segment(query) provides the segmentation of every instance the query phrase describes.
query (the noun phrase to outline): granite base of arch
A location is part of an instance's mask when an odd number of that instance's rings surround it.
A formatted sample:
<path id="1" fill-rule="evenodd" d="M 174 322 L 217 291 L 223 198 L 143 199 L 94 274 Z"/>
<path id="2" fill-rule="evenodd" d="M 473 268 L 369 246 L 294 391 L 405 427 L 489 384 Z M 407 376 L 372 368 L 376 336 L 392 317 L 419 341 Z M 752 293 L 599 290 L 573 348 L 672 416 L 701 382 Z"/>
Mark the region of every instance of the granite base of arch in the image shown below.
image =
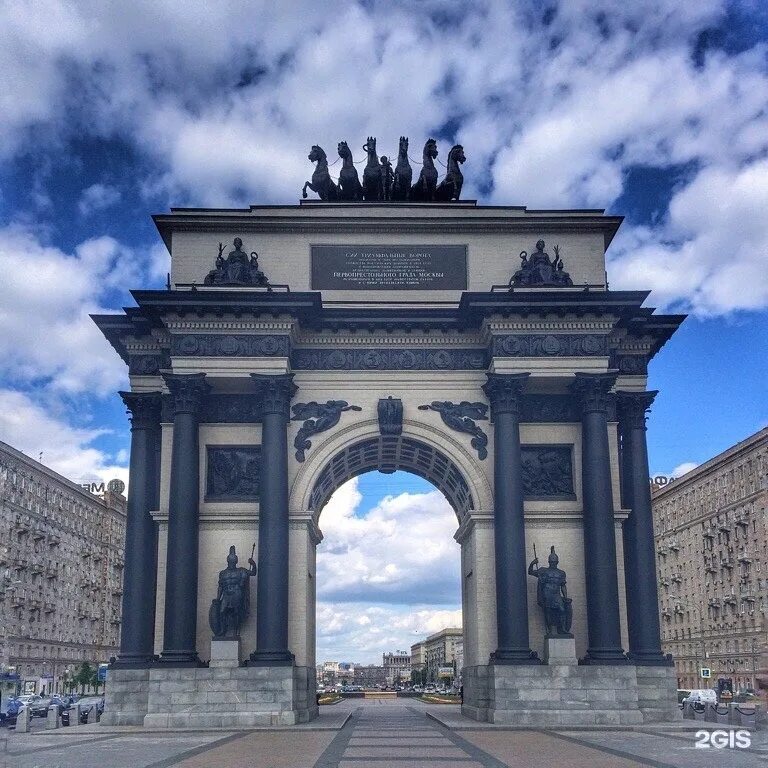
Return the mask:
<path id="1" fill-rule="evenodd" d="M 541 727 L 624 725 L 678 721 L 682 718 L 676 706 L 676 679 L 673 667 L 662 666 L 658 667 L 627 665 L 573 665 L 549 664 L 532 666 L 502 665 L 481 665 L 464 669 L 464 701 L 461 714 L 474 720 L 496 724 Z"/>

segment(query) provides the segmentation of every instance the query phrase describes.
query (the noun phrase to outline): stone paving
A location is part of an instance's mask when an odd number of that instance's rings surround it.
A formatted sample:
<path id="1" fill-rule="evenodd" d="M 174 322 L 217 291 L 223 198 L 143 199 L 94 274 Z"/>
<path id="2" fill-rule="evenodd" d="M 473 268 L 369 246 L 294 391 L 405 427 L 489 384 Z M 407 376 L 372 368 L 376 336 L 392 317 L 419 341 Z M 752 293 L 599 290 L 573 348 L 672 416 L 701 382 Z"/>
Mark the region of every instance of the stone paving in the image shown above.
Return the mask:
<path id="1" fill-rule="evenodd" d="M 763 768 L 768 762 L 768 739 L 764 732 L 752 732 L 752 746 L 748 750 L 725 748 L 696 749 L 694 730 L 654 728 L 628 729 L 562 729 L 553 731 L 487 726 L 462 719 L 456 706 L 433 707 L 411 699 L 397 699 L 385 703 L 350 700 L 332 707 L 322 707 L 320 720 L 294 727 L 216 731 L 146 731 L 139 728 L 91 726 L 20 734 L 0 729 L 0 768 L 391 768 L 632 768 L 642 766 L 662 768 Z"/>

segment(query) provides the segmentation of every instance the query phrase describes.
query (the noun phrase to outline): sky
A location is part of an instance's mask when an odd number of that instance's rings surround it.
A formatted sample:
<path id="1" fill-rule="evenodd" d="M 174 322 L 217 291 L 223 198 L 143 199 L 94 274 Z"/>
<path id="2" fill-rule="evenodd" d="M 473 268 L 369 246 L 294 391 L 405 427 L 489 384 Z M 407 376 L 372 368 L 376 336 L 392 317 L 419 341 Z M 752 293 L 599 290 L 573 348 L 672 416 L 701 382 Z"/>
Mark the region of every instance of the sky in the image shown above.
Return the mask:
<path id="1" fill-rule="evenodd" d="M 466 148 L 464 196 L 486 204 L 555 208 L 597 207 L 627 217 L 608 253 L 609 284 L 615 289 L 652 289 L 648 305 L 690 316 L 651 364 L 649 387 L 661 390 L 648 424 L 652 473 L 678 475 L 768 424 L 768 5 L 757 1 L 573 0 L 568 2 L 350 1 L 216 2 L 34 0 L 0 4 L 0 438 L 75 480 L 127 477 L 128 422 L 116 391 L 127 386 L 126 368 L 87 316 L 131 304 L 129 288 L 163 287 L 169 260 L 149 216 L 176 206 L 240 207 L 265 203 L 296 203 L 313 167 L 305 157 L 312 143 L 331 149 L 342 138 L 357 146 L 374 134 L 382 153 L 395 154 L 399 135 L 409 135 L 412 147 L 434 135 L 444 157 L 454 142 Z M 318 567 L 330 577 L 319 612 L 328 631 L 342 622 L 323 648 L 369 648 L 373 635 L 339 616 L 368 600 L 372 609 L 390 611 L 391 627 L 411 608 L 398 643 L 459 603 L 444 601 L 452 575 L 447 565 L 426 604 L 405 585 L 420 566 L 397 548 L 393 576 L 381 564 L 382 582 L 360 571 L 345 589 L 363 602 L 344 604 L 333 546 L 376 547 L 368 531 L 390 525 L 395 541 L 409 538 L 406 509 L 421 517 L 429 507 L 438 533 L 447 514 L 445 502 L 407 476 L 398 490 L 361 478 L 338 492 L 325 514 L 337 533 Z M 400 583 L 402 603 L 392 602 Z"/>

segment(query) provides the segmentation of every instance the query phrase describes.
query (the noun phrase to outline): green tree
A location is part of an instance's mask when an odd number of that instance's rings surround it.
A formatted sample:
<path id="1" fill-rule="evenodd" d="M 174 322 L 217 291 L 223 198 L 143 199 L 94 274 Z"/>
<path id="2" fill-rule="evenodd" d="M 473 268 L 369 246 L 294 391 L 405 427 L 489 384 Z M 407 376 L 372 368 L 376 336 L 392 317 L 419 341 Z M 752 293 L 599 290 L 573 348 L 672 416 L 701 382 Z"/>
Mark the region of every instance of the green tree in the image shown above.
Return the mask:
<path id="1" fill-rule="evenodd" d="M 96 673 L 87 661 L 86 661 L 81 664 L 73 679 L 76 685 L 81 685 L 81 695 L 85 695 L 85 687 L 93 685 L 93 679 Z"/>

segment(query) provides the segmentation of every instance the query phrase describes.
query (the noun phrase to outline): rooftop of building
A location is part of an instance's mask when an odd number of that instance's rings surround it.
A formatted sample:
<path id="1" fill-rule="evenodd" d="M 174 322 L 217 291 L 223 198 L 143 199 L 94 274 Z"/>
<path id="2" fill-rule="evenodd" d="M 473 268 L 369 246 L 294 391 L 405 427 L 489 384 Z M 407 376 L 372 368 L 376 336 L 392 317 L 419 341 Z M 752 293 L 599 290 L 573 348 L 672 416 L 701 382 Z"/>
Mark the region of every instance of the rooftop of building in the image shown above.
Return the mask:
<path id="1" fill-rule="evenodd" d="M 653 491 L 653 497 L 654 501 L 673 495 L 705 477 L 720 466 L 737 459 L 741 455 L 752 451 L 762 443 L 768 443 L 768 427 L 764 427 L 753 434 L 710 459 L 664 486 L 656 487 Z M 768 488 L 768 477 L 767 475 L 765 488 Z"/>
<path id="2" fill-rule="evenodd" d="M 23 464 L 31 471 L 45 476 L 50 480 L 64 487 L 68 490 L 79 496 L 87 503 L 105 505 L 104 497 L 95 495 L 76 482 L 67 478 L 39 461 L 34 459 L 21 451 L 0 440 L 0 454 L 6 454 Z M 112 494 L 122 499 L 126 498 L 121 494 Z"/>

